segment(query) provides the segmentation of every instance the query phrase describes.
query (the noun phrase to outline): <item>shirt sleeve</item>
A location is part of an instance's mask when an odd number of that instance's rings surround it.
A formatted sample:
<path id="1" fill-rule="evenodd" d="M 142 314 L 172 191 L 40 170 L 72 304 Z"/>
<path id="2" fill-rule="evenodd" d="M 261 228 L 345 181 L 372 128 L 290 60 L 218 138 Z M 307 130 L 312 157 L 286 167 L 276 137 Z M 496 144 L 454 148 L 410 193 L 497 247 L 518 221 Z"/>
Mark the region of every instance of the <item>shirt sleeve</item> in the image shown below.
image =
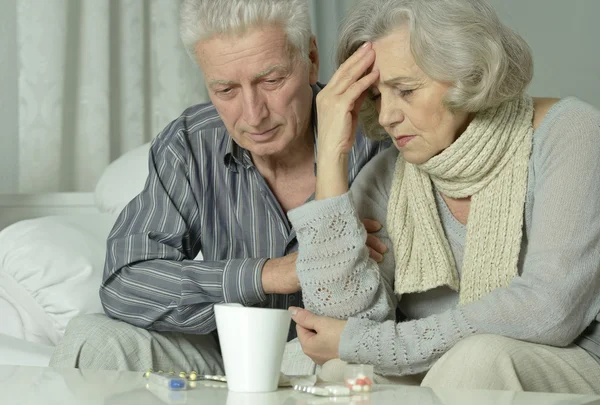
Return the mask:
<path id="1" fill-rule="evenodd" d="M 152 144 L 149 159 L 149 175 L 143 191 L 127 205 L 118 218 L 108 238 L 106 260 L 100 295 L 104 310 L 107 315 L 147 329 L 202 334 L 211 333 L 216 327 L 213 312 L 213 304 L 221 302 L 236 302 L 249 306 L 259 304 L 266 299 L 261 280 L 262 270 L 266 258 L 250 258 L 219 261 L 198 261 L 194 259 L 201 249 L 200 214 L 198 205 L 190 184 L 186 161 L 190 154 L 176 138 L 174 133 L 162 133 Z"/>
<path id="2" fill-rule="evenodd" d="M 600 313 L 600 196 L 600 113 L 588 106 L 563 111 L 548 122 L 543 122 L 534 138 L 534 163 L 535 187 L 529 197 L 533 202 L 530 231 L 522 271 L 507 288 L 496 289 L 481 300 L 421 319 L 398 323 L 393 321 L 379 322 L 355 317 L 349 319 L 340 343 L 340 358 L 350 362 L 374 364 L 377 372 L 388 375 L 405 375 L 427 371 L 433 363 L 461 339 L 476 334 L 494 334 L 530 342 L 562 347 L 571 344 Z"/>

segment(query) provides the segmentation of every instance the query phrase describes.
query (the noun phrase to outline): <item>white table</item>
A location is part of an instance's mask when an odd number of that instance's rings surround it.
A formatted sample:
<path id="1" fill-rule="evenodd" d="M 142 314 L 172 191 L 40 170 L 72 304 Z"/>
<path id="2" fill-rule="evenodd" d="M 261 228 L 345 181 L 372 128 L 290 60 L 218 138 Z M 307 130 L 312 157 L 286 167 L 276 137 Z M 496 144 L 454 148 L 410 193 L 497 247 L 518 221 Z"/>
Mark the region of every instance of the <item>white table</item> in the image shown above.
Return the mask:
<path id="1" fill-rule="evenodd" d="M 162 398 L 151 392 L 141 373 L 68 369 L 61 370 L 48 368 L 16 366 L 0 366 L 0 405 L 48 405 L 52 404 L 69 405 L 73 404 L 88 405 L 96 404 L 109 405 L 133 404 L 156 405 L 168 403 L 178 404 L 243 405 L 305 405 L 316 404 L 391 405 L 527 405 L 535 404 L 546 405 L 559 405 L 600 404 L 600 397 L 559 394 L 520 393 L 495 391 L 434 390 L 417 387 L 389 386 L 376 386 L 372 393 L 354 397 L 324 398 L 294 391 L 290 389 L 281 389 L 277 392 L 264 394 L 242 394 L 228 392 L 224 384 L 216 383 L 197 383 L 195 388 L 176 394 L 171 398 Z"/>

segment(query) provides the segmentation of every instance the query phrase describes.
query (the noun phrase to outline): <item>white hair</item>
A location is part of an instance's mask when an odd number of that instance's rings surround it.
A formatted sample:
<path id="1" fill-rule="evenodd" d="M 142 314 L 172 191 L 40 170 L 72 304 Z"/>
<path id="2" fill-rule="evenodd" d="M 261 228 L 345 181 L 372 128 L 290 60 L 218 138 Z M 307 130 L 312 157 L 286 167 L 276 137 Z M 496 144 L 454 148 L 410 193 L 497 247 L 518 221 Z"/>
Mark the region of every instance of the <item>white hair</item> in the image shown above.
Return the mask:
<path id="1" fill-rule="evenodd" d="M 290 54 L 299 55 L 303 61 L 308 61 L 309 49 L 312 33 L 307 1 L 303 0 L 184 0 L 180 9 L 180 35 L 188 55 L 196 62 L 195 48 L 198 42 L 222 34 L 241 34 L 251 28 L 272 25 L 280 25 L 286 33 Z"/>
<path id="2" fill-rule="evenodd" d="M 451 111 L 477 112 L 497 105 L 522 95 L 533 77 L 533 62 L 530 48 L 521 37 L 502 23 L 491 6 L 483 0 L 364 0 L 349 14 L 341 28 L 337 59 L 340 65 L 364 42 L 376 40 L 401 27 L 408 26 L 411 51 L 417 65 L 423 72 L 434 80 L 451 83 L 444 102 Z M 382 129 L 377 123 L 377 114 L 374 103 L 370 100 L 365 102 L 361 113 L 364 128 L 371 136 L 378 137 L 382 136 Z"/>

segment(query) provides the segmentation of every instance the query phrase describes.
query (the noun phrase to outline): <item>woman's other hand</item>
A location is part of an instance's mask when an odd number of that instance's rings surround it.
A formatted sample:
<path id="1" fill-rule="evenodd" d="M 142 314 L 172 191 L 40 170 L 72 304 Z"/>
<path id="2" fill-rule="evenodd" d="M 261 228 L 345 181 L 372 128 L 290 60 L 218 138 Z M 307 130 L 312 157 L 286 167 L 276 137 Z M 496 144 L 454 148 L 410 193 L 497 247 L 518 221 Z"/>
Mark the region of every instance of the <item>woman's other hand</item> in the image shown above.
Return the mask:
<path id="1" fill-rule="evenodd" d="M 346 321 L 322 316 L 318 316 L 304 309 L 293 307 L 288 308 L 292 313 L 292 318 L 296 323 L 297 334 L 304 353 L 312 359 L 316 363 L 320 365 L 331 359 L 339 358 L 339 353 L 338 348 L 342 333 L 346 325 Z"/>

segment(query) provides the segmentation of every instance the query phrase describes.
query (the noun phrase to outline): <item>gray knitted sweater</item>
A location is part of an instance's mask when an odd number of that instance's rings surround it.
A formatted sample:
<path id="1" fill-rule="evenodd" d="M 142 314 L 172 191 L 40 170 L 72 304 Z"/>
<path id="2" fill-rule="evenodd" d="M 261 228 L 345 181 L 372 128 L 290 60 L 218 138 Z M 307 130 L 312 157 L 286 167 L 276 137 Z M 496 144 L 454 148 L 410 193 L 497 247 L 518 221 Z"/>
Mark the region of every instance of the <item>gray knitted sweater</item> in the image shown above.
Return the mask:
<path id="1" fill-rule="evenodd" d="M 314 313 L 348 320 L 339 345 L 340 358 L 349 362 L 373 364 L 378 373 L 386 375 L 407 375 L 427 371 L 435 361 L 460 340 L 474 334 L 495 334 L 531 342 L 563 347 L 575 342 L 596 357 L 600 356 L 600 217 L 600 111 L 576 98 L 566 98 L 555 104 L 534 133 L 524 214 L 524 230 L 518 270 L 519 274 L 507 288 L 498 288 L 481 300 L 458 307 L 458 293 L 446 287 L 440 287 L 429 291 L 398 296 L 393 292 L 395 265 L 391 243 L 384 228 L 377 235 L 390 249 L 380 265 L 370 259 L 365 245 L 366 233 L 359 218 L 373 218 L 385 225 L 389 192 L 398 152 L 394 147 L 374 158 L 359 174 L 348 193 L 338 197 L 308 203 L 288 213 L 299 239 L 298 276 L 301 282 L 305 307 Z M 454 218 L 440 195 L 436 192 L 437 208 L 460 275 L 467 228 Z M 403 317 L 396 321 L 396 307 Z"/>

